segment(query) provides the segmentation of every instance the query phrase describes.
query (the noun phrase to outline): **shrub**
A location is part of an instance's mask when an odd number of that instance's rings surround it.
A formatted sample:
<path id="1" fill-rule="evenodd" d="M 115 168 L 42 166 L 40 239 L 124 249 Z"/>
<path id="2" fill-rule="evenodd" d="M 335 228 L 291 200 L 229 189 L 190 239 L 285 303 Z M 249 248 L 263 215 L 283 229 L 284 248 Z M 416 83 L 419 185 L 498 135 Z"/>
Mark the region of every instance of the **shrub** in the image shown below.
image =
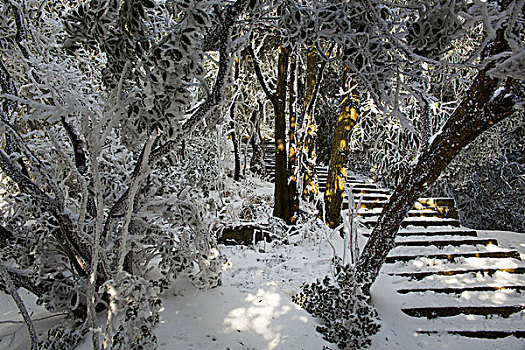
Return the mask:
<path id="1" fill-rule="evenodd" d="M 371 343 L 371 337 L 378 332 L 380 328 L 377 311 L 371 305 L 367 303 L 368 297 L 362 290 L 363 281 L 357 281 L 355 267 L 350 265 L 343 266 L 337 263 L 335 267 L 336 273 L 334 282 L 328 275 L 321 281 L 303 285 L 301 292 L 292 297 L 293 301 L 302 307 L 313 316 L 321 319 L 324 324 L 317 327 L 317 331 L 322 334 L 324 339 L 335 344 L 341 349 L 354 349 L 367 348 Z"/>

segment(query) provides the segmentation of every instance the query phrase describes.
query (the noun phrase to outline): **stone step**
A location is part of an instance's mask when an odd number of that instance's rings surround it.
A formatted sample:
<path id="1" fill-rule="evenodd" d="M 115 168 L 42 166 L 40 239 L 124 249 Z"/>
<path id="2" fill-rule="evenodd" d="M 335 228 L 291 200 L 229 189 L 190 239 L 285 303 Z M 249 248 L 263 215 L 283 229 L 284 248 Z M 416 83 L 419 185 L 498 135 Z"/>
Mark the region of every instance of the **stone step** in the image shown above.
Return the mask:
<path id="1" fill-rule="evenodd" d="M 459 219 L 458 213 L 455 209 L 449 208 L 445 208 L 447 209 L 442 208 L 441 210 L 434 210 L 430 209 L 424 210 L 410 210 L 407 216 L 410 217 L 429 217 L 448 218 Z M 380 216 L 382 212 L 382 208 L 381 210 L 361 210 L 357 212 L 357 216 L 367 218 Z"/>
<path id="2" fill-rule="evenodd" d="M 367 199 L 361 201 L 360 209 L 370 209 L 383 208 L 387 204 L 388 200 L 365 200 Z M 454 209 L 455 207 L 453 205 L 449 206 L 448 205 L 428 206 L 424 203 L 432 202 L 425 200 L 424 199 L 423 203 L 417 201 L 414 205 L 414 210 L 423 210 L 427 209 L 444 210 Z M 346 202 L 346 208 L 343 202 L 343 209 L 348 209 L 348 205 Z"/>
<path id="3" fill-rule="evenodd" d="M 442 247 L 449 246 L 474 245 L 498 245 L 498 241 L 496 239 L 478 238 L 476 239 L 454 239 L 432 240 L 404 240 L 396 242 L 396 246 L 414 246 L 412 247 L 430 246 Z"/>
<path id="4" fill-rule="evenodd" d="M 450 198 L 419 198 L 415 205 L 415 209 L 418 210 L 429 208 L 433 208 L 444 207 L 454 208 L 455 204 L 454 199 Z M 355 198 L 361 198 L 365 203 L 372 202 L 377 202 L 382 205 L 374 207 L 381 207 L 385 205 L 390 197 L 390 194 L 380 193 L 363 193 Z"/>
<path id="5" fill-rule="evenodd" d="M 525 305 L 501 305 L 497 306 L 432 306 L 424 307 L 402 308 L 401 310 L 406 314 L 412 317 L 425 317 L 429 319 L 439 317 L 450 317 L 462 314 L 467 315 L 481 315 L 485 316 L 494 315 L 498 315 L 506 318 L 513 314 L 521 311 L 525 309 Z"/>
<path id="6" fill-rule="evenodd" d="M 349 185 L 350 184 L 354 186 L 354 190 L 356 188 L 358 188 L 362 190 L 373 190 L 378 189 L 378 186 L 374 183 L 365 182 L 364 180 L 352 180 L 354 181 L 350 181 Z"/>
<path id="7" fill-rule="evenodd" d="M 455 202 L 453 198 L 443 197 L 437 197 L 435 198 L 419 198 L 415 205 L 417 206 L 428 207 L 455 207 Z"/>
<path id="8" fill-rule="evenodd" d="M 434 275 L 443 276 L 451 276 L 469 274 L 478 274 L 476 273 L 486 274 L 490 276 L 494 275 L 497 272 L 504 272 L 512 274 L 525 274 L 525 267 L 509 267 L 507 268 L 485 268 L 463 269 L 442 270 L 438 271 L 430 271 L 408 272 L 389 273 L 389 275 L 409 278 L 412 279 L 421 280 L 426 277 Z"/>
<path id="9" fill-rule="evenodd" d="M 427 227 L 436 226 L 447 226 L 460 227 L 460 223 L 459 220 L 450 218 L 422 218 L 412 217 L 404 219 L 401 223 L 401 227 L 405 228 L 409 226 Z M 366 226 L 375 226 L 377 222 L 377 218 L 362 218 L 358 221 Z"/>
<path id="10" fill-rule="evenodd" d="M 422 231 L 408 230 L 406 231 L 402 230 L 398 231 L 397 236 L 401 237 L 424 236 L 460 236 L 477 237 L 477 231 L 469 229 L 451 229 L 449 230 L 428 230 Z M 368 237 L 370 235 L 365 233 L 364 236 Z"/>
<path id="11" fill-rule="evenodd" d="M 420 258 L 435 259 L 442 259 L 452 261 L 458 258 L 470 258 L 474 257 L 481 258 L 513 258 L 521 260 L 519 251 L 514 250 L 504 250 L 500 251 L 490 251 L 476 252 L 452 253 L 432 254 L 402 255 L 397 255 L 387 256 L 385 263 L 394 263 L 398 261 L 402 261 L 406 262 L 412 260 Z"/>
<path id="12" fill-rule="evenodd" d="M 364 180 L 362 180 L 355 178 L 349 178 L 347 181 L 351 184 L 360 185 L 361 187 L 364 183 Z M 274 174 L 273 168 L 266 168 L 265 171 L 266 169 L 265 175 L 270 178 L 271 178 L 271 182 L 272 180 L 273 182 Z M 318 186 L 324 188 L 326 184 L 326 176 L 324 179 L 322 176 L 318 176 Z M 375 189 L 374 185 L 370 187 Z"/>
<path id="13" fill-rule="evenodd" d="M 453 335 L 459 335 L 464 337 L 486 339 L 498 339 L 505 338 L 511 336 L 518 338 L 525 338 L 525 330 L 463 330 L 439 331 L 429 331 L 419 330 L 416 334 L 433 335 L 438 335 L 444 333 L 444 332 Z"/>
<path id="14" fill-rule="evenodd" d="M 362 201 L 384 201 L 386 204 L 386 201 L 390 198 L 390 194 L 370 193 L 362 193 L 358 195 L 355 195 L 355 199 L 356 203 L 360 199 L 362 199 Z"/>
<path id="15" fill-rule="evenodd" d="M 356 186 L 352 188 L 352 193 L 357 194 L 375 194 L 390 195 L 391 191 L 387 189 L 384 189 L 376 187 L 370 187 Z"/>
<path id="16" fill-rule="evenodd" d="M 525 285 L 503 285 L 497 286 L 485 285 L 487 286 L 455 287 L 426 288 L 414 288 L 400 289 L 396 291 L 400 294 L 433 292 L 431 293 L 457 294 L 460 294 L 466 291 L 471 292 L 497 291 L 500 290 L 515 290 L 520 292 L 525 290 Z"/>

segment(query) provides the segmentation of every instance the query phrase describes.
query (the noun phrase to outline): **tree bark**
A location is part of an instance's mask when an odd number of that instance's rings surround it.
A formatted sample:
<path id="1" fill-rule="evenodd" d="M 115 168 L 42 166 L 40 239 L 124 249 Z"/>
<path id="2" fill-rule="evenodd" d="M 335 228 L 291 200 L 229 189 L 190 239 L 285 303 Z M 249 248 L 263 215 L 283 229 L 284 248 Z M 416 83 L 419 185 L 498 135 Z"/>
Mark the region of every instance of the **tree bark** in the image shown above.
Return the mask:
<path id="1" fill-rule="evenodd" d="M 331 228 L 337 227 L 341 222 L 341 210 L 344 194 L 344 185 L 347 175 L 347 167 L 349 148 L 348 140 L 350 133 L 357 121 L 358 116 L 357 95 L 345 96 L 341 104 L 341 108 L 336 126 L 332 143 L 331 155 L 329 165 L 329 169 L 324 197 L 326 223 Z"/>
<path id="2" fill-rule="evenodd" d="M 275 149 L 275 169 L 274 206 L 273 215 L 283 219 L 287 224 L 291 224 L 293 221 L 294 214 L 290 199 L 290 195 L 288 181 L 288 164 L 286 148 L 286 112 L 285 108 L 286 104 L 286 99 L 290 50 L 289 48 L 281 45 L 279 52 L 276 91 L 272 92 L 266 83 L 262 74 L 261 68 L 254 51 L 252 47 L 249 47 L 249 52 L 253 59 L 253 66 L 258 80 L 266 96 L 272 103 L 274 109 L 275 117 L 274 143 Z"/>
<path id="3" fill-rule="evenodd" d="M 294 216 L 299 210 L 299 199 L 297 187 L 299 169 L 298 168 L 296 131 L 297 127 L 297 116 L 295 107 L 297 99 L 296 91 L 297 83 L 297 71 L 296 73 L 297 66 L 296 57 L 294 54 L 290 67 L 289 92 L 289 128 L 288 137 L 289 141 L 288 160 L 288 176 L 289 198 L 291 209 Z"/>
<path id="4" fill-rule="evenodd" d="M 316 165 L 316 139 L 317 127 L 315 119 L 313 115 L 314 93 L 316 87 L 317 71 L 317 64 L 318 62 L 316 48 L 311 46 L 308 50 L 307 57 L 306 83 L 304 99 L 304 109 L 305 111 L 303 123 L 305 132 L 302 139 L 301 150 L 301 162 L 305 168 L 303 174 L 302 199 L 310 201 L 316 197 L 319 191 L 317 182 L 317 178 L 315 169 Z"/>
<path id="5" fill-rule="evenodd" d="M 260 117 L 257 110 L 253 110 L 250 121 L 252 128 L 251 144 L 252 152 L 252 156 L 250 160 L 250 171 L 256 174 L 264 175 L 265 171 L 264 158 L 264 149 L 262 145 L 262 139 L 260 131 Z M 263 103 L 259 102 L 260 110 Z"/>
<path id="6" fill-rule="evenodd" d="M 286 95 L 288 72 L 289 48 L 281 45 L 278 62 L 278 74 L 275 98 L 272 100 L 274 109 L 275 117 L 275 178 L 274 197 L 275 201 L 274 206 L 274 216 L 280 217 L 288 224 L 292 223 L 292 218 L 293 214 L 291 209 L 289 193 L 287 170 L 286 131 L 286 117 L 285 113 Z"/>
<path id="7" fill-rule="evenodd" d="M 518 101 L 523 100 L 524 82 L 494 78 L 486 75 L 493 65 L 489 65 L 479 72 L 461 104 L 457 108 L 428 147 L 421 152 L 418 158 L 394 191 L 383 211 L 357 263 L 358 278 L 365 281 L 365 290 L 369 290 L 388 254 L 394 246 L 397 232 L 402 221 L 413 206 L 418 197 L 435 181 L 450 162 L 462 149 L 487 129 L 515 113 Z M 505 51 L 509 48 L 504 37 L 505 30 L 500 28 L 497 32 L 497 37 L 489 46 L 489 50 L 481 56 L 488 57 Z"/>
<path id="8" fill-rule="evenodd" d="M 233 144 L 234 160 L 234 180 L 239 182 L 240 178 L 240 167 L 241 169 L 240 162 L 239 141 L 237 138 L 237 134 L 235 131 L 235 124 L 233 120 L 234 116 L 234 111 L 233 113 L 234 106 L 233 104 L 230 110 L 232 120 L 230 123 L 230 128 L 233 130 L 230 132 L 230 136 Z"/>

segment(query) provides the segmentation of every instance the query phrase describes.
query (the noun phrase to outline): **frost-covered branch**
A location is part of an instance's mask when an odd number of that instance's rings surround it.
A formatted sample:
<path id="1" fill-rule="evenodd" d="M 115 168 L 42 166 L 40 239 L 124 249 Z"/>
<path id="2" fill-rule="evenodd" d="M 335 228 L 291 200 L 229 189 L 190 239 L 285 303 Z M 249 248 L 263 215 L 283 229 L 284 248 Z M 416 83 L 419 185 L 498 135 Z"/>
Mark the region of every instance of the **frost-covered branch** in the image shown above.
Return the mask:
<path id="1" fill-rule="evenodd" d="M 115 270 L 120 273 L 124 268 L 124 260 L 128 252 L 128 231 L 134 207 L 134 200 L 142 182 L 149 171 L 148 166 L 148 161 L 149 155 L 157 134 L 155 133 L 150 135 L 144 146 L 144 148 L 140 158 L 139 157 L 140 164 L 135 168 L 137 175 L 133 176 L 129 188 L 129 193 L 125 205 L 125 213 L 124 220 L 117 247 L 118 251 Z"/>
<path id="2" fill-rule="evenodd" d="M 183 138 L 192 133 L 195 128 L 203 122 L 206 115 L 223 100 L 223 92 L 230 74 L 231 66 L 233 59 L 228 49 L 230 44 L 232 34 L 235 27 L 234 24 L 237 17 L 241 15 L 248 5 L 248 0 L 239 0 L 234 4 L 229 6 L 225 11 L 219 43 L 219 52 L 220 56 L 219 63 L 219 68 L 211 94 L 206 100 L 184 123 L 178 135 L 172 140 L 152 150 L 149 161 L 153 165 L 163 157 L 174 149 Z"/>
<path id="3" fill-rule="evenodd" d="M 38 347 L 38 338 L 35 330 L 34 325 L 24 304 L 14 285 L 11 280 L 10 276 L 6 269 L 2 263 L 0 263 L 0 276 L 5 284 L 5 288 L 7 293 L 11 295 L 17 306 L 23 318 L 29 333 L 30 337 L 30 342 L 31 350 L 36 350 Z"/>
<path id="4" fill-rule="evenodd" d="M 368 290 L 376 278 L 387 255 L 394 246 L 394 242 L 399 226 L 422 192 L 427 189 L 439 176 L 455 156 L 466 146 L 482 133 L 494 125 L 517 112 L 524 98 L 525 90 L 524 82 L 510 78 L 502 79 L 490 76 L 488 71 L 492 68 L 490 64 L 479 72 L 464 99 L 428 145 L 414 162 L 405 176 L 397 186 L 384 209 L 360 257 L 357 265 L 360 278 L 368 284 L 364 287 Z M 483 57 L 489 57 L 505 51 L 509 48 L 505 38 L 505 28 L 499 28 L 495 38 L 485 51 Z"/>
<path id="5" fill-rule="evenodd" d="M 277 96 L 276 98 L 275 92 L 271 91 L 266 82 L 262 73 L 261 66 L 259 61 L 253 48 L 252 44 L 251 43 L 248 47 L 248 51 L 252 58 L 252 62 L 254 70 L 256 74 L 257 79 L 267 98 L 269 100 L 275 105 L 276 105 L 277 101 L 276 102 Z"/>
<path id="6" fill-rule="evenodd" d="M 74 226 L 69 217 L 63 210 L 60 204 L 53 198 L 49 196 L 44 192 L 30 179 L 21 172 L 14 164 L 8 155 L 2 150 L 0 150 L 0 166 L 7 176 L 8 176 L 19 185 L 20 190 L 30 195 L 31 197 L 40 202 L 43 208 L 49 210 L 57 220 L 61 230 L 55 230 L 55 237 L 64 251 L 68 256 L 79 274 L 83 275 L 87 274 L 89 257 L 84 254 L 77 237 L 73 233 Z"/>

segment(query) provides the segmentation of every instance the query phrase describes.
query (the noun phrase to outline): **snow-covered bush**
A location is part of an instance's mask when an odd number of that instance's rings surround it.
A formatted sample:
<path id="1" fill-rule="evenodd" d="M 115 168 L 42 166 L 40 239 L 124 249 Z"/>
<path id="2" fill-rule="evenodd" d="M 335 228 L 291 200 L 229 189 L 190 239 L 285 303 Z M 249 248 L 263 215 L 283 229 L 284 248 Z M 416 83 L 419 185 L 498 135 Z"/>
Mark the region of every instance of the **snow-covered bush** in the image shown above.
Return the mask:
<path id="1" fill-rule="evenodd" d="M 108 339 L 111 349 L 138 349 L 151 350 L 156 349 L 157 341 L 155 331 L 155 327 L 159 322 L 159 314 L 161 307 L 161 301 L 158 297 L 158 288 L 153 283 L 138 276 L 133 276 L 126 272 L 120 272 L 115 278 L 106 282 L 103 287 L 110 296 L 110 304 L 108 328 L 105 335 Z"/>
<path id="2" fill-rule="evenodd" d="M 367 302 L 368 296 L 364 294 L 361 288 L 363 284 L 356 280 L 356 269 L 350 265 L 342 266 L 336 262 L 334 281 L 328 275 L 321 281 L 303 285 L 301 292 L 291 298 L 292 300 L 315 317 L 321 318 L 323 324 L 316 328 L 327 341 L 334 343 L 341 349 L 354 349 L 367 348 L 371 343 L 371 337 L 379 331 L 380 327 L 377 311 Z"/>
<path id="3" fill-rule="evenodd" d="M 523 116 L 517 115 L 481 136 L 459 154 L 457 159 L 453 161 L 438 184 L 432 188 L 430 194 L 440 196 L 446 195 L 454 197 L 459 211 L 462 224 L 466 226 L 478 229 L 492 229 L 525 232 L 525 213 L 523 209 L 525 205 L 525 156 L 522 151 L 525 146 L 525 126 L 523 122 Z"/>
<path id="4" fill-rule="evenodd" d="M 62 323 L 48 330 L 46 336 L 43 340 L 39 342 L 39 349 L 45 350 L 49 349 L 60 350 L 69 350 L 75 348 L 85 335 L 86 332 L 80 329 L 80 327 L 72 327 L 68 321 L 67 323 Z"/>

